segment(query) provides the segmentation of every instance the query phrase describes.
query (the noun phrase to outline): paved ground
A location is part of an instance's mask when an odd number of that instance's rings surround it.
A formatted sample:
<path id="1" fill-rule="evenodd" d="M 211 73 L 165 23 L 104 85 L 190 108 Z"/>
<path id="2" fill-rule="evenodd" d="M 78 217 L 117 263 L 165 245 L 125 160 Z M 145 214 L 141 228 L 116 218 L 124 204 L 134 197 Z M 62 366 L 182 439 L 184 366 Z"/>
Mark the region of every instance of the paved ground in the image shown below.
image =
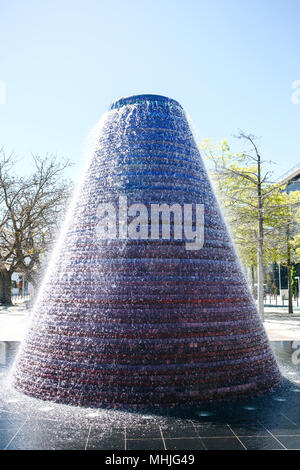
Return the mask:
<path id="1" fill-rule="evenodd" d="M 26 396 L 11 388 L 9 381 L 9 375 L 14 356 L 26 330 L 31 313 L 23 305 L 19 305 L 0 309 L 0 353 L 0 449 L 84 449 L 127 450 L 141 449 L 146 450 L 214 450 L 229 449 L 234 450 L 257 449 L 300 449 L 300 310 L 292 316 L 287 315 L 286 309 L 278 308 L 266 308 L 266 317 L 265 326 L 280 367 L 285 378 L 282 386 L 274 393 L 263 397 L 242 402 L 217 405 L 209 405 L 184 411 L 176 410 L 159 410 L 155 412 L 136 413 L 118 410 L 86 409 L 40 401 Z"/>
<path id="2" fill-rule="evenodd" d="M 287 314 L 287 307 L 265 307 L 265 320 L 264 324 L 270 341 L 300 341 L 300 309 L 295 309 L 295 313 L 292 315 Z M 20 341 L 23 339 L 30 316 L 30 310 L 26 309 L 25 304 L 20 304 L 12 307 L 0 307 L 0 341 Z"/>
<path id="3" fill-rule="evenodd" d="M 28 323 L 30 312 L 31 311 L 27 310 L 24 304 L 21 304 L 10 307 L 0 307 L 0 341 L 20 341 L 23 339 Z"/>
<path id="4" fill-rule="evenodd" d="M 294 309 L 294 312 L 291 316 L 287 311 L 287 307 L 284 308 L 280 307 L 265 307 L 265 320 L 264 325 L 267 332 L 268 336 L 271 341 L 296 340 L 300 341 L 300 309 Z"/>

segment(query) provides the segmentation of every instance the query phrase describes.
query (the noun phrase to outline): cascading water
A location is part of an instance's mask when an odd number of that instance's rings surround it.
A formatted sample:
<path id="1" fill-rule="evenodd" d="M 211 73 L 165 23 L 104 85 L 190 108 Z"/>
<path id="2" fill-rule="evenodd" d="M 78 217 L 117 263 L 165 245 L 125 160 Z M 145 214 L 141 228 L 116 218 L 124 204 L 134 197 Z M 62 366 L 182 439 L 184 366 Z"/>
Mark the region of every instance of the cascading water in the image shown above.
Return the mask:
<path id="1" fill-rule="evenodd" d="M 218 205 L 183 109 L 176 101 L 157 95 L 141 95 L 121 99 L 115 102 L 102 119 L 96 146 L 76 196 L 33 311 L 31 325 L 15 364 L 13 382 L 16 388 L 31 396 L 64 403 L 96 407 L 182 406 L 252 397 L 274 389 L 282 380 Z M 204 245 L 197 249 L 187 249 L 186 240 L 174 237 L 152 239 L 151 204 L 179 205 L 200 204 L 204 211 Z M 99 206 L 112 203 L 117 209 L 107 221 L 108 238 L 99 237 Z M 120 201 L 136 204 L 136 218 L 131 212 L 124 221 L 124 207 L 117 206 Z M 129 225 L 134 219 L 139 220 L 134 226 L 136 237 L 129 237 Z M 170 224 L 172 234 L 179 228 L 174 216 Z M 149 211 L 141 223 L 142 203 Z M 115 232 L 113 224 L 118 218 L 119 224 Z"/>

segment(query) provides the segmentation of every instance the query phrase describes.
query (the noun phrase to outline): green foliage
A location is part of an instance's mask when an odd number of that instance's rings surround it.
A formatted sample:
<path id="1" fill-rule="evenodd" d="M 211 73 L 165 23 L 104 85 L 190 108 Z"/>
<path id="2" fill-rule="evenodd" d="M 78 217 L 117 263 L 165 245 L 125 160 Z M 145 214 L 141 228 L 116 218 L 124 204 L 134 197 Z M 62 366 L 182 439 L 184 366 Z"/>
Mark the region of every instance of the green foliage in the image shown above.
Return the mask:
<path id="1" fill-rule="evenodd" d="M 243 264 L 247 267 L 257 266 L 257 248 L 259 211 L 257 193 L 258 177 L 257 166 L 253 157 L 248 153 L 231 153 L 228 143 L 225 139 L 216 145 L 206 138 L 200 145 L 200 150 L 207 162 L 214 187 L 217 193 L 234 241 Z M 287 265 L 288 251 L 292 262 L 300 262 L 300 236 L 299 232 L 300 220 L 300 192 L 296 191 L 289 194 L 285 191 L 285 185 L 271 183 L 268 178 L 271 172 L 265 170 L 266 163 L 262 163 L 262 171 L 266 172 L 261 178 L 263 233 L 264 239 L 263 256 L 265 265 L 276 261 Z"/>
<path id="2" fill-rule="evenodd" d="M 291 283 L 292 295 L 296 297 L 298 290 L 298 283 L 296 277 L 296 270 L 294 266 L 292 266 L 291 271 Z"/>

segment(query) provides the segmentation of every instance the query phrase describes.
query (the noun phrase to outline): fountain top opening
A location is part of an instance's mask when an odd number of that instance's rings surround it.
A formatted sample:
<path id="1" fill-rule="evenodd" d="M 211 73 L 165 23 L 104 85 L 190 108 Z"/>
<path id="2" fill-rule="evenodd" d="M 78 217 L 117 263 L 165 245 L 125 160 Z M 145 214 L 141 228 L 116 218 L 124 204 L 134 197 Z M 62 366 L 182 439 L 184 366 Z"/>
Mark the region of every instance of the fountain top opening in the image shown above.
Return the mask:
<path id="1" fill-rule="evenodd" d="M 127 105 L 134 104 L 139 102 L 148 101 L 163 102 L 179 106 L 181 109 L 182 107 L 179 102 L 175 100 L 165 96 L 152 94 L 142 94 L 140 95 L 133 95 L 126 97 L 122 97 L 112 103 L 109 109 L 111 110 L 120 108 L 121 107 Z"/>

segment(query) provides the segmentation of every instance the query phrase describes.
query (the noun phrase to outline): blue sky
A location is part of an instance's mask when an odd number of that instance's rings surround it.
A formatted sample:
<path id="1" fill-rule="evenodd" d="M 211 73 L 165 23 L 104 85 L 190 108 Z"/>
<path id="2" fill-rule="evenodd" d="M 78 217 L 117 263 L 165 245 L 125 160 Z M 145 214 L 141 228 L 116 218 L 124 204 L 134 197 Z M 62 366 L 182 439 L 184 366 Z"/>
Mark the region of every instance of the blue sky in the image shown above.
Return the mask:
<path id="1" fill-rule="evenodd" d="M 0 146 L 4 146 L 7 152 L 14 151 L 19 159 L 19 172 L 30 171 L 30 155 L 52 153 L 73 159 L 75 165 L 69 174 L 77 181 L 84 163 L 83 148 L 89 131 L 116 98 L 132 94 L 145 93 L 163 94 L 179 100 L 191 118 L 199 140 L 211 138 L 217 141 L 227 137 L 236 150 L 241 149 L 239 142 L 232 138 L 239 128 L 260 136 L 259 143 L 264 159 L 276 161 L 276 177 L 300 162 L 300 105 L 291 104 L 292 83 L 300 78 L 300 0 L 102 0 L 9 0 L 0 0 L 0 83 L 6 84 L 6 104 L 0 104 Z"/>

